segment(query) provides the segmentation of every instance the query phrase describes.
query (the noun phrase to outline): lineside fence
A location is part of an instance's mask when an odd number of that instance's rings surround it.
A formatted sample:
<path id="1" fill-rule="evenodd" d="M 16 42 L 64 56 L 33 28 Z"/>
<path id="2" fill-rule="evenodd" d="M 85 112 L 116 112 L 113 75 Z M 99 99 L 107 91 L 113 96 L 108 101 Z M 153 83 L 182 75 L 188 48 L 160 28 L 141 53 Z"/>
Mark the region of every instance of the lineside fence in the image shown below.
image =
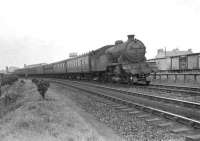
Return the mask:
<path id="1" fill-rule="evenodd" d="M 151 75 L 152 81 L 168 82 L 179 83 L 189 83 L 200 84 L 200 73 L 152 73 Z"/>

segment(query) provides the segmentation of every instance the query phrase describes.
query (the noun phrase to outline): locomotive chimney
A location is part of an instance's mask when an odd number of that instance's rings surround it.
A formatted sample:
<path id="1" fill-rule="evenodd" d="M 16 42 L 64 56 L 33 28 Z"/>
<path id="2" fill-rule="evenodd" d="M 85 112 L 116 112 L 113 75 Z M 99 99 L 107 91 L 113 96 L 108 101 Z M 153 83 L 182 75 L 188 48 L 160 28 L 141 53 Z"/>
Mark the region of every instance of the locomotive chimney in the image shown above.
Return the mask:
<path id="1" fill-rule="evenodd" d="M 128 36 L 128 41 L 132 41 L 136 38 L 133 37 L 136 35 L 128 35 L 127 38 Z"/>

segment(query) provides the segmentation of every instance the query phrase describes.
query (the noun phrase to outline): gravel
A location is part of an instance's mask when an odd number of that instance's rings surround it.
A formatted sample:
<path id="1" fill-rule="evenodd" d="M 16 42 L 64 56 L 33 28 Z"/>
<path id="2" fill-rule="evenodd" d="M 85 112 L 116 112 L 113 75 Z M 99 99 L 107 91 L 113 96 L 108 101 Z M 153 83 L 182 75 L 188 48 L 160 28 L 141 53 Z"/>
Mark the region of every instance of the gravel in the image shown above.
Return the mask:
<path id="1" fill-rule="evenodd" d="M 129 88 L 125 89 L 123 88 L 121 89 L 127 90 L 131 92 L 138 92 L 147 94 L 152 95 L 160 96 L 164 97 L 177 99 L 182 100 L 193 102 L 195 102 L 199 103 L 200 101 L 200 96 L 192 96 L 188 94 L 177 93 L 176 91 L 176 93 L 170 92 L 169 93 L 155 90 L 151 90 L 142 88 L 138 88 L 137 87 L 133 88 Z"/>
<path id="2" fill-rule="evenodd" d="M 149 124 L 143 120 L 138 118 L 133 115 L 131 115 L 126 112 L 121 111 L 114 108 L 113 107 L 102 100 L 98 99 L 95 97 L 90 96 L 86 95 L 83 95 L 83 92 L 78 91 L 75 93 L 72 94 L 74 95 L 69 95 L 70 98 L 77 103 L 78 107 L 79 106 L 87 112 L 95 116 L 97 120 L 98 120 L 104 123 L 111 128 L 128 141 L 173 141 L 184 141 L 184 137 L 170 133 L 168 129 L 162 128 L 160 128 L 154 125 Z"/>
<path id="3" fill-rule="evenodd" d="M 176 93 L 170 92 L 165 92 L 157 90 L 153 90 L 147 89 L 144 87 L 131 86 L 129 87 L 124 87 L 117 84 L 116 85 L 110 84 L 105 84 L 107 85 L 96 83 L 95 84 L 103 86 L 108 86 L 114 88 L 118 87 L 117 88 L 119 89 L 131 92 L 133 92 L 137 93 L 137 92 L 151 95 L 160 96 L 164 97 L 177 99 L 182 100 L 193 102 L 195 102 L 200 103 L 200 96 L 192 96 L 188 94 L 179 93 L 175 92 Z"/>

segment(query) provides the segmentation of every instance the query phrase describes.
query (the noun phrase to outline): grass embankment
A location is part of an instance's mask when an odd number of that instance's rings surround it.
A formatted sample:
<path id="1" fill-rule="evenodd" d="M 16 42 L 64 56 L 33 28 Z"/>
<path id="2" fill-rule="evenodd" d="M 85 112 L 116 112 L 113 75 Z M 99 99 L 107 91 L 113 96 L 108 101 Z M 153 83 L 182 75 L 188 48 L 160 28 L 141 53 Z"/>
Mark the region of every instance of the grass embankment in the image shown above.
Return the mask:
<path id="1" fill-rule="evenodd" d="M 89 124 L 86 123 L 82 117 L 81 117 L 67 105 L 66 101 L 61 97 L 57 94 L 50 90 L 47 92 L 47 96 L 44 101 L 38 93 L 35 85 L 27 80 L 23 86 L 19 81 L 13 87 L 11 91 L 10 89 L 8 95 L 14 96 L 11 101 L 7 103 L 4 107 L 4 112 L 2 112 L 0 122 L 0 140 L 3 141 L 37 141 L 55 141 L 59 140 L 68 141 L 80 141 L 84 140 L 89 141 L 94 141 L 103 140 L 101 136 L 99 136 L 97 132 L 91 128 Z"/>

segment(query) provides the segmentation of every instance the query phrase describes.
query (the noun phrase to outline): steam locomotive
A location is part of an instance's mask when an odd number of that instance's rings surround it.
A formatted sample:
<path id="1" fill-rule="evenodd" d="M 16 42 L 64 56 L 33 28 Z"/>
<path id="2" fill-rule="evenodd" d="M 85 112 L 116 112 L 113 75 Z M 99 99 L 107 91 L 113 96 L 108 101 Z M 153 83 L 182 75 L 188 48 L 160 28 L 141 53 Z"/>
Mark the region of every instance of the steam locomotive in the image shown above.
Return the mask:
<path id="1" fill-rule="evenodd" d="M 25 77 L 25 76 L 38 77 L 64 78 L 69 79 L 83 79 L 103 81 L 114 82 L 140 83 L 149 84 L 150 82 L 150 74 L 153 70 L 146 61 L 145 55 L 146 51 L 146 47 L 140 40 L 136 39 L 134 35 L 128 35 L 128 40 L 124 42 L 120 40 L 116 41 L 114 45 L 108 45 L 95 50 L 83 55 L 53 63 L 45 65 L 37 66 L 31 66 L 33 67 L 19 69 L 15 71 L 15 74 Z"/>

